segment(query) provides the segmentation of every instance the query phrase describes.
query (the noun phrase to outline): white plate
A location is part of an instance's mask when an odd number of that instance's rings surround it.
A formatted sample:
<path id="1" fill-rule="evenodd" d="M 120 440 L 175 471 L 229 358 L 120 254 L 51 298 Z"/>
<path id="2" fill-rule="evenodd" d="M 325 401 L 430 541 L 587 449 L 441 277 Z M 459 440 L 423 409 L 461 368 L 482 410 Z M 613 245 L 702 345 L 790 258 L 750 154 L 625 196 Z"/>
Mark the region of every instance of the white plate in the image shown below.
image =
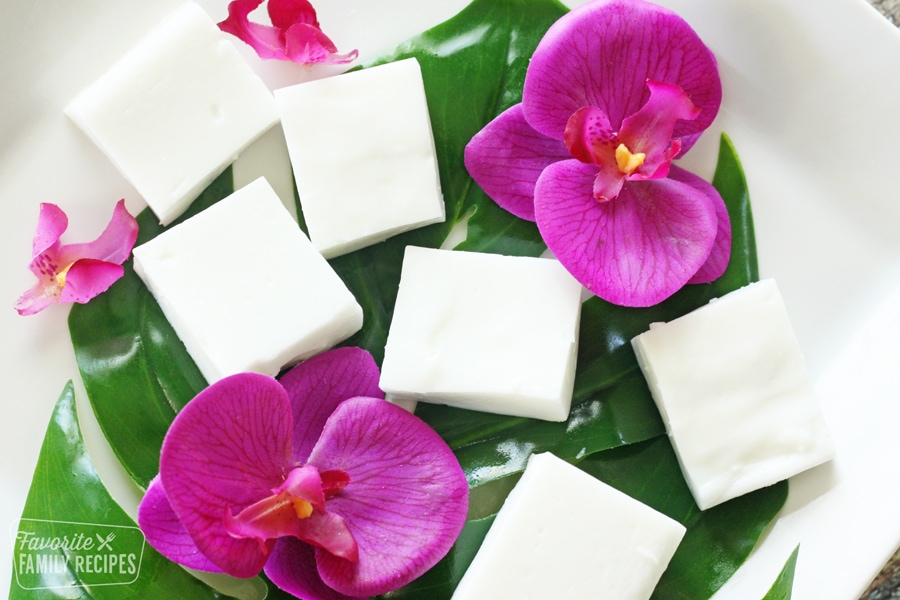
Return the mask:
<path id="1" fill-rule="evenodd" d="M 900 480 L 894 476 L 900 441 L 894 430 L 900 419 L 900 397 L 894 375 L 900 362 L 900 123 L 900 34 L 862 0 L 663 0 L 691 22 L 719 58 L 725 93 L 721 116 L 685 162 L 703 176 L 711 176 L 719 130 L 730 134 L 744 163 L 752 197 L 762 275 L 778 279 L 835 438 L 837 460 L 793 480 L 787 509 L 745 566 L 716 598 L 761 598 L 795 545 L 801 544 L 794 596 L 795 600 L 856 599 L 900 541 Z M 78 378 L 66 326 L 67 308 L 57 306 L 33 317 L 19 317 L 12 308 L 19 294 L 33 283 L 26 268 L 40 201 L 58 202 L 72 217 L 68 240 L 92 240 L 108 219 L 114 202 L 123 196 L 134 212 L 144 203 L 101 154 L 61 115 L 64 104 L 176 4 L 179 0 L 50 0 L 39 2 L 0 0 L 2 78 L 0 82 L 0 245 L 2 344 L 0 367 L 4 417 L 0 427 L 0 526 L 7 527 L 20 515 L 52 407 L 67 380 Z M 456 13 L 466 0 L 318 0 L 321 25 L 341 49 L 359 48 L 363 60 Z M 137 493 L 121 474 L 81 394 L 79 408 L 91 451 L 108 486 L 127 508 L 137 503 Z M 240 46 L 272 87 L 310 76 L 293 65 L 262 62 Z M 0 587 L 10 582 L 11 545 L 0 544 Z M 200 1 L 217 20 L 224 19 L 226 0 Z"/>

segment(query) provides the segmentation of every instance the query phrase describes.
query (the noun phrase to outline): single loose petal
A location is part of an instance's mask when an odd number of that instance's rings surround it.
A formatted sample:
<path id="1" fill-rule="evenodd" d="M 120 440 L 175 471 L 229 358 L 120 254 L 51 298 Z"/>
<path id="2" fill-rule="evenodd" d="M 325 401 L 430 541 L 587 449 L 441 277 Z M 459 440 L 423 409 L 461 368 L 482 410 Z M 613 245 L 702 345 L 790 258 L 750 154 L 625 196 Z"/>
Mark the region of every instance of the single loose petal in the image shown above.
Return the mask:
<path id="1" fill-rule="evenodd" d="M 573 160 L 554 163 L 544 171 L 536 187 L 535 207 L 538 227 L 551 252 L 589 290 L 609 302 L 627 306 L 649 306 L 664 300 L 684 285 L 708 258 L 717 234 L 716 208 L 706 195 L 690 185 L 671 179 L 628 182 L 615 200 L 599 203 L 591 192 L 597 168 Z"/>
<path id="2" fill-rule="evenodd" d="M 233 514 L 272 494 L 272 489 L 283 482 L 293 463 L 291 455 L 292 417 L 290 403 L 283 387 L 271 377 L 249 373 L 242 373 L 218 381 L 200 393 L 176 416 L 163 445 L 160 463 L 160 476 L 173 510 L 203 554 L 227 573 L 239 577 L 253 576 L 262 569 L 274 540 L 264 545 L 253 539 L 231 537 L 224 527 L 224 517 L 229 511 Z"/>
<path id="3" fill-rule="evenodd" d="M 326 422 L 341 402 L 349 398 L 360 396 L 383 398 L 384 394 L 378 386 L 380 376 L 378 367 L 371 355 L 363 349 L 354 347 L 342 347 L 317 355 L 294 367 L 282 376 L 279 381 L 286 391 L 291 402 L 294 426 L 293 437 L 293 457 L 296 463 L 305 463 Z"/>
<path id="4" fill-rule="evenodd" d="M 649 98 L 648 80 L 669 83 L 680 87 L 701 112 L 695 120 L 678 122 L 673 135 L 681 140 L 682 152 L 687 151 L 699 133 L 705 130 L 716 116 L 721 100 L 721 86 L 714 57 L 697 35 L 683 19 L 667 9 L 646 1 L 598 0 L 573 9 L 554 24 L 539 43 L 527 71 L 523 93 L 524 115 L 529 124 L 543 134 L 561 140 L 569 117 L 583 106 L 595 106 L 606 112 L 614 131 L 619 129 L 625 117 L 638 111 Z"/>
<path id="5" fill-rule="evenodd" d="M 320 574 L 327 585 L 349 596 L 368 596 L 384 593 L 412 581 L 434 565 L 451 547 L 463 526 L 468 506 L 468 486 L 458 462 L 450 449 L 434 430 L 412 414 L 383 400 L 370 398 L 353 398 L 341 404 L 326 424 L 321 437 L 310 455 L 309 462 L 321 470 L 338 469 L 352 474 L 346 488 L 328 502 L 328 510 L 344 518 L 359 546 L 359 561 L 353 562 L 335 557 L 320 549 L 315 552 Z"/>
<path id="6" fill-rule="evenodd" d="M 202 554 L 174 512 L 165 494 L 161 481 L 157 475 L 151 482 L 139 506 L 138 523 L 149 544 L 163 556 L 186 567 L 198 570 L 212 572 L 224 572 Z"/>
<path id="7" fill-rule="evenodd" d="M 340 593 L 326 585 L 322 580 L 316 566 L 315 551 L 313 547 L 294 538 L 281 538 L 276 542 L 271 555 L 265 567 L 265 572 L 274 584 L 284 591 L 304 600 L 350 600 L 354 598 Z"/>

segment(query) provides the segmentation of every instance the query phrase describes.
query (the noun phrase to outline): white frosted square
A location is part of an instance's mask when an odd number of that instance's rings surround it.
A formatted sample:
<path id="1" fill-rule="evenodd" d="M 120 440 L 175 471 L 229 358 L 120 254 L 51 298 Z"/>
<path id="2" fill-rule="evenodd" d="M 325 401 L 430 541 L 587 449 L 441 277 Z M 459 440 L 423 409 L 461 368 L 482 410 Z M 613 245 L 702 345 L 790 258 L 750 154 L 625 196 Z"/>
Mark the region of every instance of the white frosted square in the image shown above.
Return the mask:
<path id="1" fill-rule="evenodd" d="M 417 60 L 411 58 L 396 62 L 276 90 L 275 94 L 288 146 L 300 200 L 312 243 L 324 255 L 330 258 L 386 239 L 398 233 L 444 220 L 445 216 L 431 126 L 420 69 Z"/>
<path id="2" fill-rule="evenodd" d="M 209 383 L 239 372 L 258 372 L 274 376 L 284 367 L 324 351 L 358 331 L 362 324 L 362 308 L 325 259 L 314 249 L 265 179 L 260 178 L 205 210 L 134 249 L 134 265 Z"/>
<path id="3" fill-rule="evenodd" d="M 66 108 L 66 113 L 99 147 L 138 191 L 162 223 L 168 224 L 180 215 L 208 184 L 229 165 L 246 146 L 277 122 L 278 117 L 272 93 L 246 63 L 232 43 L 198 4 L 189 2 L 174 10 L 103 75 L 73 99 Z"/>
<path id="4" fill-rule="evenodd" d="M 824 419 L 807 374 L 805 362 L 775 281 L 769 279 L 741 288 L 667 324 L 656 324 L 631 342 L 673 444 L 686 479 L 701 510 L 787 478 L 832 458 L 833 450 Z"/>
<path id="5" fill-rule="evenodd" d="M 504 503 L 475 557 L 455 591 L 452 600 L 495 600 L 501 598 L 525 598 L 563 600 L 594 600 L 605 598 L 620 600 L 645 600 L 649 598 L 686 532 L 683 525 L 619 491 L 549 453 L 531 455 L 523 475 Z"/>
<path id="6" fill-rule="evenodd" d="M 400 286 L 386 345 L 380 384 L 384 391 L 396 398 L 444 404 L 481 411 L 556 421 L 568 418 L 573 388 L 581 305 L 581 285 L 554 259 L 503 256 L 491 254 L 407 247 L 403 261 Z"/>

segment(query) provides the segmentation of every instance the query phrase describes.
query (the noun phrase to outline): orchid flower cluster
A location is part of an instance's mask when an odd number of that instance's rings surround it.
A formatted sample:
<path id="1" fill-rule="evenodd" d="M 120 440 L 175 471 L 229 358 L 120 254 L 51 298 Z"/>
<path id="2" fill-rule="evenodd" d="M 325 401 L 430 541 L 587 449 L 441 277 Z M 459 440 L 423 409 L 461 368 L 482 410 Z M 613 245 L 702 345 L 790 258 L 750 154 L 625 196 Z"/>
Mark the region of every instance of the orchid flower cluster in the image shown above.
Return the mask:
<path id="1" fill-rule="evenodd" d="M 716 116 L 721 100 L 721 87 L 715 57 L 685 21 L 667 9 L 642 0 L 596 0 L 569 12 L 550 28 L 537 47 L 526 73 L 522 102 L 506 110 L 474 136 L 466 148 L 465 163 L 470 175 L 496 203 L 519 218 L 535 221 L 550 251 L 590 291 L 612 303 L 629 306 L 649 306 L 664 300 L 686 284 L 711 282 L 723 273 L 730 257 L 731 227 L 724 203 L 712 185 L 671 162 L 689 150 Z"/>
<path id="2" fill-rule="evenodd" d="M 282 590 L 306 600 L 365 597 L 389 592 L 420 576 L 448 552 L 463 527 L 468 507 L 468 483 L 451 449 L 433 429 L 409 412 L 384 400 L 378 387 L 379 371 L 371 355 L 358 348 L 336 348 L 305 361 L 279 379 L 248 373 L 230 376 L 206 388 L 177 415 L 163 443 L 159 476 L 153 480 L 139 508 L 139 524 L 150 544 L 169 559 L 191 568 L 249 578 L 262 570 Z"/>

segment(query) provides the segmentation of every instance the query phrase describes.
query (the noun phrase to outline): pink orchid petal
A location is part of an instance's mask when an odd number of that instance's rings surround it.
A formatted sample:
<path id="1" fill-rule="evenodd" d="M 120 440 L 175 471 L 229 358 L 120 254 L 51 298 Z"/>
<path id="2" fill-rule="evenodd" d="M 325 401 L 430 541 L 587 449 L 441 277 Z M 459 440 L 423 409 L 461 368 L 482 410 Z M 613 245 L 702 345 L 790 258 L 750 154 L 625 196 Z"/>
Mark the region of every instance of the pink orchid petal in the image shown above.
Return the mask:
<path id="1" fill-rule="evenodd" d="M 281 538 L 276 542 L 271 555 L 265 567 L 265 573 L 276 586 L 288 593 L 305 600 L 354 600 L 354 598 L 340 593 L 326 585 L 322 580 L 317 570 L 315 557 L 315 549 L 309 545 L 293 538 Z"/>
<path id="2" fill-rule="evenodd" d="M 272 25 L 276 28 L 284 30 L 296 24 L 307 24 L 319 28 L 316 11 L 308 0 L 269 0 L 267 7 L 267 11 Z"/>
<path id="3" fill-rule="evenodd" d="M 687 152 L 698 134 L 708 127 L 716 115 L 721 101 L 721 86 L 714 57 L 690 26 L 673 12 L 649 2 L 617 0 L 597 0 L 574 9 L 557 21 L 543 38 L 533 56 L 526 75 L 523 95 L 524 115 L 529 124 L 543 134 L 561 140 L 569 117 L 583 106 L 597 106 L 606 113 L 614 130 L 618 130 L 624 118 L 638 111 L 648 98 L 647 80 L 678 85 L 701 111 L 696 120 L 678 122 L 673 135 L 682 140 L 682 152 Z"/>
<path id="4" fill-rule="evenodd" d="M 378 367 L 371 355 L 363 349 L 343 346 L 313 357 L 294 367 L 282 376 L 279 381 L 286 391 L 292 405 L 294 427 L 293 438 L 293 458 L 296 463 L 305 463 L 327 420 L 341 402 L 351 397 L 360 396 L 383 398 L 383 393 L 378 386 L 380 376 Z"/>
<path id="5" fill-rule="evenodd" d="M 290 403 L 283 387 L 270 377 L 249 373 L 242 373 L 218 381 L 199 394 L 177 415 L 165 439 L 160 460 L 160 475 L 172 508 L 202 553 L 226 572 L 237 577 L 251 577 L 261 571 L 273 543 L 261 544 L 252 539 L 238 539 L 228 535 L 222 518 L 229 511 L 236 513 L 272 493 L 272 489 L 281 483 L 293 464 L 291 454 L 292 418 Z"/>
<path id="6" fill-rule="evenodd" d="M 72 302 L 85 303 L 105 291 L 124 274 L 124 268 L 120 265 L 93 259 L 83 259 L 77 261 L 70 267 L 65 276 L 65 283 L 60 293 L 59 301 L 65 303 Z"/>
<path id="7" fill-rule="evenodd" d="M 23 293 L 17 301 L 15 308 L 20 315 L 25 316 L 36 314 L 53 304 L 58 302 L 58 296 L 55 289 L 51 288 L 49 289 L 40 282 Z"/>
<path id="8" fill-rule="evenodd" d="M 223 572 L 201 553 L 172 509 L 164 490 L 160 479 L 157 475 L 151 482 L 138 508 L 138 523 L 148 543 L 163 556 L 186 567 L 202 571 L 215 572 Z"/>
<path id="9" fill-rule="evenodd" d="M 448 446 L 429 426 L 407 411 L 383 400 L 371 398 L 353 398 L 342 403 L 328 421 L 308 461 L 322 470 L 339 469 L 350 474 L 351 480 L 344 490 L 328 501 L 328 510 L 344 518 L 359 546 L 359 561 L 353 562 L 336 557 L 317 549 L 316 558 L 320 574 L 327 585 L 349 596 L 366 596 L 384 593 L 407 583 L 431 568 L 452 546 L 464 523 L 468 505 L 468 486 L 461 468 Z"/>
<path id="10" fill-rule="evenodd" d="M 644 153 L 646 158 L 635 174 L 640 179 L 651 179 L 664 177 L 668 171 L 668 164 L 680 150 L 680 141 L 676 140 L 673 145 L 672 135 L 676 124 L 682 120 L 692 120 L 698 117 L 699 111 L 680 87 L 676 85 L 648 80 L 647 85 L 650 91 L 650 99 L 636 112 L 623 119 L 619 137 L 632 153 Z"/>
<path id="11" fill-rule="evenodd" d="M 500 206 L 519 218 L 534 221 L 534 185 L 544 168 L 555 161 L 569 158 L 569 153 L 562 143 L 539 133 L 526 123 L 522 114 L 522 106 L 518 104 L 503 112 L 471 139 L 465 150 L 465 165 L 469 173 L 486 194 Z"/>
<path id="12" fill-rule="evenodd" d="M 98 238 L 91 242 L 65 245 L 59 248 L 59 260 L 64 264 L 69 264 L 79 259 L 87 258 L 111 263 L 120 264 L 127 260 L 136 241 L 138 233 L 138 225 L 136 220 L 126 209 L 124 200 L 119 200 L 115 207 L 110 221 Z"/>
<path id="13" fill-rule="evenodd" d="M 307 24 L 297 24 L 292 26 L 285 31 L 285 53 L 290 60 L 303 64 L 321 63 L 326 64 L 342 64 L 351 62 L 357 58 L 359 50 L 353 50 L 345 54 L 339 54 L 335 45 L 318 27 Z"/>
<path id="14" fill-rule="evenodd" d="M 608 117 L 604 111 L 594 106 L 585 106 L 574 112 L 567 122 L 564 134 L 564 141 L 572 156 L 582 162 L 595 164 L 603 168 L 617 169 L 615 154 L 617 144 L 616 136 L 611 127 Z"/>
<path id="15" fill-rule="evenodd" d="M 545 170 L 536 187 L 535 207 L 538 226 L 548 247 L 562 264 L 587 288 L 607 301 L 626 306 L 650 306 L 663 300 L 679 289 L 694 275 L 710 254 L 717 232 L 716 208 L 707 196 L 690 185 L 671 179 L 627 183 L 615 200 L 599 203 L 593 197 L 592 190 L 597 168 L 572 159 L 553 164 Z"/>
<path id="16" fill-rule="evenodd" d="M 251 46 L 262 59 L 288 60 L 304 64 L 320 63 L 339 64 L 350 62 L 358 56 L 358 51 L 354 50 L 346 54 L 338 54 L 335 45 L 319 28 L 314 9 L 309 3 L 302 0 L 280 0 L 267 6 L 273 26 L 265 25 L 249 21 L 249 14 L 261 4 L 263 0 L 232 0 L 228 6 L 228 17 L 217 25 L 221 30 L 231 34 Z"/>
<path id="17" fill-rule="evenodd" d="M 710 183 L 695 175 L 679 167 L 673 165 L 669 173 L 669 178 L 689 185 L 709 198 L 709 200 L 715 207 L 717 219 L 717 232 L 715 242 L 706 261 L 687 283 L 691 284 L 709 283 L 719 278 L 725 271 L 729 263 L 731 254 L 732 236 L 730 218 L 725 204 L 718 191 Z"/>
<path id="18" fill-rule="evenodd" d="M 48 203 L 41 203 L 36 233 L 33 239 L 33 249 L 32 258 L 35 258 L 49 250 L 58 242 L 61 236 L 67 228 L 68 224 L 68 219 L 65 213 L 61 208 L 54 204 Z"/>

